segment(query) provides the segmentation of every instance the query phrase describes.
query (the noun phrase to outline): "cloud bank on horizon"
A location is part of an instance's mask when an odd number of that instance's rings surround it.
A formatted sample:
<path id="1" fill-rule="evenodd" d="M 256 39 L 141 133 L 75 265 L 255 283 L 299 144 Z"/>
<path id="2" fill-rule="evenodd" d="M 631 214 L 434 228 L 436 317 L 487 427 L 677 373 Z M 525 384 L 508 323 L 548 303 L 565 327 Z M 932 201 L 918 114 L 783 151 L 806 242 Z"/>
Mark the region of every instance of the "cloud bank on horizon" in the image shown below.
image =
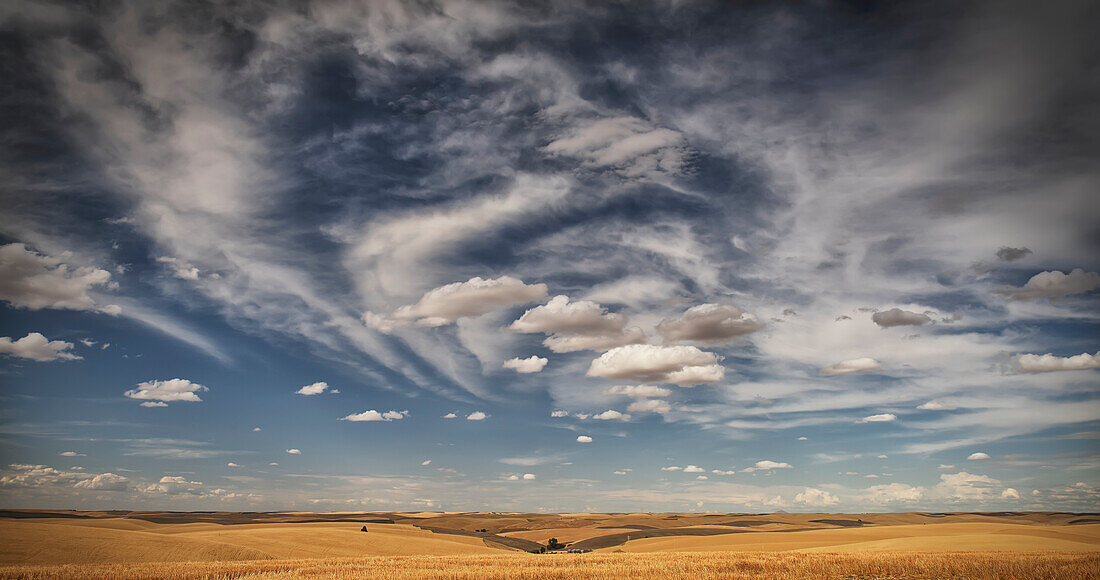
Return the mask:
<path id="1" fill-rule="evenodd" d="M 274 2 L 243 6 L 165 0 L 70 6 L 20 0 L 0 8 L 1 58 L 10 88 L 0 142 L 0 364 L 6 392 L 0 495 L 13 507 L 130 507 L 270 509 L 716 510 L 1096 509 L 1100 485 L 1100 214 L 1094 8 L 1075 2 L 753 5 L 703 1 L 614 3 L 473 1 L 317 0 L 293 9 Z"/>

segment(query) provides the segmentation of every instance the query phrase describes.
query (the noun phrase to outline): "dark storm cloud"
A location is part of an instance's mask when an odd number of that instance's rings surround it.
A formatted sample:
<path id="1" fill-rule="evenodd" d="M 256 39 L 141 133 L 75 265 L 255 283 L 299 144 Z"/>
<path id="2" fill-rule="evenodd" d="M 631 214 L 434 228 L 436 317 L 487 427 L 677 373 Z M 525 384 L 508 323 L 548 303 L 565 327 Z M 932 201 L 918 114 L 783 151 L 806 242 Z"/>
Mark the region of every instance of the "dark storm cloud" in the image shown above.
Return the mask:
<path id="1" fill-rule="evenodd" d="M 1032 253 L 1030 249 L 1026 247 L 1017 248 L 1006 246 L 1002 246 L 996 253 L 997 258 L 1002 261 L 1009 262 L 1019 260 Z"/>

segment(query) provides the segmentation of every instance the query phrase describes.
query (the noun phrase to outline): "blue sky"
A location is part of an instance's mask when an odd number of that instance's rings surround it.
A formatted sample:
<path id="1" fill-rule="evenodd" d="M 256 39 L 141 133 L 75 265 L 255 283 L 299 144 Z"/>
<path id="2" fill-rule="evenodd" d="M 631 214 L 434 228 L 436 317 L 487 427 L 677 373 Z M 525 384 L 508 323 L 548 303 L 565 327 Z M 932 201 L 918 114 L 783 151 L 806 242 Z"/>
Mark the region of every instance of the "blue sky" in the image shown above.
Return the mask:
<path id="1" fill-rule="evenodd" d="M 192 509 L 737 511 L 1096 510 L 1100 484 L 1098 111 L 1093 8 L 1079 2 L 893 3 L 549 2 L 117 2 L 88 4 L 14 1 L 0 8 L 0 60 L 5 72 L 0 189 L 0 500 L 7 507 Z"/>

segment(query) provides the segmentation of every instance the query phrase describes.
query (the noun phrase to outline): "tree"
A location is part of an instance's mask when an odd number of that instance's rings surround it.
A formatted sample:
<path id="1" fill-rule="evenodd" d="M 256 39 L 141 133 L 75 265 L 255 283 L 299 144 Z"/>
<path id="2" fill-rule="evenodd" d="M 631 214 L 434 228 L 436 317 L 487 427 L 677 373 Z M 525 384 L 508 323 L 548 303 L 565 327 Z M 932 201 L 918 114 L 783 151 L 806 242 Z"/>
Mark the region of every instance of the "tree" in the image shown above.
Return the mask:
<path id="1" fill-rule="evenodd" d="M 559 543 L 557 538 L 549 538 L 547 545 L 547 550 L 556 550 L 561 549 L 565 547 L 565 545 Z"/>

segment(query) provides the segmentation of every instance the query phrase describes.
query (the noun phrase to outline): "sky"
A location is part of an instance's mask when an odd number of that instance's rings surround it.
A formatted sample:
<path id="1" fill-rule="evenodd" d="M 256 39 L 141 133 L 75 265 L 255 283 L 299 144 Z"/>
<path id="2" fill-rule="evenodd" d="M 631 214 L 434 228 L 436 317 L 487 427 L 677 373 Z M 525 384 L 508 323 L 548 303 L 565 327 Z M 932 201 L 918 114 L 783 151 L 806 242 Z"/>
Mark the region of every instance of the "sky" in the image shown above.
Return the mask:
<path id="1" fill-rule="evenodd" d="M 0 7 L 0 506 L 12 508 L 267 510 L 719 511 L 724 512 L 1100 510 L 1100 48 L 1094 32 L 1100 6 L 1087 2 L 578 2 L 416 1 L 219 2 L 9 0 Z"/>

